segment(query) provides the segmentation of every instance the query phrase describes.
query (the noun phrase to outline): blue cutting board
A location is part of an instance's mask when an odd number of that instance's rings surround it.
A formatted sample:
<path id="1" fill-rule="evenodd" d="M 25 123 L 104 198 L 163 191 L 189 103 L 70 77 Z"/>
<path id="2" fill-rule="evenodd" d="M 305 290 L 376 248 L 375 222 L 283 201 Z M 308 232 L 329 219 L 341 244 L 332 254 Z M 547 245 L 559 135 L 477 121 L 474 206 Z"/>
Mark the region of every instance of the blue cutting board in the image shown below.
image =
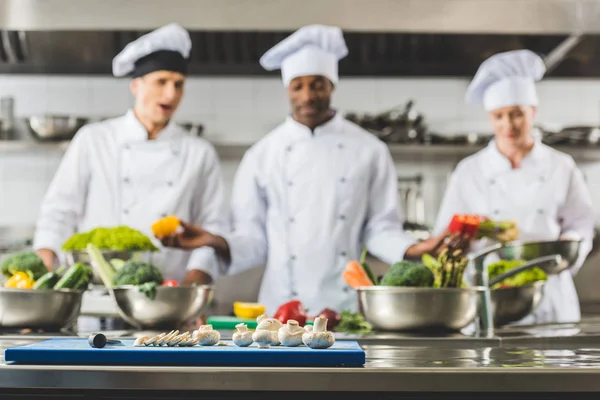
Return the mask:
<path id="1" fill-rule="evenodd" d="M 231 341 L 223 341 L 227 346 L 162 347 L 133 347 L 134 339 L 123 339 L 121 345 L 108 345 L 104 348 L 93 348 L 89 346 L 87 338 L 57 338 L 28 345 L 6 349 L 4 357 L 6 362 L 40 364 L 133 365 L 145 364 L 150 365 L 238 366 L 276 365 L 297 366 L 363 366 L 367 357 L 356 341 L 336 341 L 333 346 L 327 349 L 311 349 L 305 346 L 291 347 L 276 346 L 266 349 L 261 349 L 255 344 L 245 348 L 235 346 Z"/>

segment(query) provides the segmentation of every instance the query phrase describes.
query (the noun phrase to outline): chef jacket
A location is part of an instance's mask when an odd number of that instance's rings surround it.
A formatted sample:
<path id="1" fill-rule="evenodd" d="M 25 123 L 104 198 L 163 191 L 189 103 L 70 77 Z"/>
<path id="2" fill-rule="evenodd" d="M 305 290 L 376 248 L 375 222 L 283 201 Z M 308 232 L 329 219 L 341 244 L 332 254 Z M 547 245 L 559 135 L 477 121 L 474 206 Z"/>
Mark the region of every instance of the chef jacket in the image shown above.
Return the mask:
<path id="1" fill-rule="evenodd" d="M 499 152 L 494 140 L 484 149 L 460 162 L 452 175 L 438 214 L 435 233 L 441 233 L 448 225 L 453 215 L 466 213 L 485 215 L 495 220 L 515 220 L 519 228 L 521 242 L 558 240 L 562 236 L 582 239 L 579 256 L 574 266 L 558 275 L 549 275 L 541 303 L 535 311 L 515 324 L 524 324 L 580 321 L 580 311 L 578 298 L 572 277 L 577 273 L 591 249 L 594 226 L 594 216 L 591 198 L 580 171 L 571 157 L 544 144 L 536 137 L 533 149 L 522 161 L 520 168 L 513 169 L 508 159 Z M 473 245 L 473 252 L 493 243 L 482 241 Z"/>
<path id="2" fill-rule="evenodd" d="M 402 219 L 398 203 L 396 170 L 387 146 L 372 135 L 336 114 L 331 120 L 312 131 L 290 117 L 247 151 L 236 173 L 232 194 L 232 233 L 227 237 L 232 257 L 229 272 L 233 274 L 255 266 L 266 265 L 258 300 L 266 306 L 266 312 L 271 316 L 280 305 L 292 299 L 299 299 L 310 312 L 315 314 L 327 307 L 339 311 L 348 310 L 355 311 L 357 307 L 356 293 L 343 281 L 342 274 L 348 261 L 359 258 L 364 244 L 368 247 L 370 253 L 388 263 L 394 263 L 402 259 L 406 249 L 416 241 L 402 230 Z"/>
<path id="3" fill-rule="evenodd" d="M 151 224 L 166 215 L 175 215 L 184 220 L 202 225 L 205 229 L 218 234 L 228 229 L 227 212 L 218 157 L 213 147 L 203 139 L 190 136 L 184 129 L 171 122 L 163 129 L 155 140 L 147 140 L 147 131 L 130 110 L 126 115 L 85 126 L 77 133 L 66 152 L 43 200 L 34 240 L 35 249 L 48 248 L 59 254 L 62 245 L 71 234 L 99 227 L 110 227 L 125 225 L 139 230 L 150 237 L 159 248 L 161 243 L 152 236 Z M 183 280 L 187 269 L 201 270 L 216 278 L 218 266 L 215 251 L 209 248 L 201 248 L 192 252 L 175 249 L 162 248 L 160 252 L 152 255 L 151 261 L 162 270 L 166 279 Z"/>

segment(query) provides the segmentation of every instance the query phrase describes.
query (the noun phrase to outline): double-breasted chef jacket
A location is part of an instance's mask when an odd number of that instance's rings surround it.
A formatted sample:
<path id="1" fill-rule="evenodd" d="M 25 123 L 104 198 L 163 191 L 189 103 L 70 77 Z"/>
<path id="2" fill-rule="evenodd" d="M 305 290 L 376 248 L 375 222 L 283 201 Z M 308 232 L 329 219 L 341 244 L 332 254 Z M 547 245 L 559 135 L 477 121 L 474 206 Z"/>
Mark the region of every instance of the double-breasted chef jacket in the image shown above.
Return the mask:
<path id="1" fill-rule="evenodd" d="M 232 257 L 229 273 L 236 273 L 252 267 L 266 264 L 258 300 L 266 306 L 266 312 L 271 316 L 280 305 L 292 299 L 299 299 L 309 311 L 316 314 L 324 308 L 355 311 L 357 306 L 356 293 L 343 281 L 342 274 L 348 261 L 359 257 L 363 246 L 367 246 L 371 254 L 388 263 L 400 261 L 408 247 L 415 243 L 414 239 L 403 231 L 398 202 L 396 170 L 387 146 L 371 134 L 336 114 L 330 121 L 312 131 L 291 117 L 248 150 L 240 164 L 235 178 L 232 195 L 232 211 L 233 233 L 227 237 Z"/>
<path id="2" fill-rule="evenodd" d="M 508 159 L 498 151 L 495 140 L 491 141 L 486 148 L 460 162 L 452 175 L 440 208 L 435 229 L 436 233 L 443 232 L 455 213 L 468 213 L 485 215 L 495 220 L 515 220 L 519 226 L 521 242 L 552 241 L 567 237 L 582 239 L 579 257 L 574 266 L 558 275 L 549 276 L 541 303 L 534 312 L 516 324 L 524 324 L 580 321 L 579 303 L 573 279 L 591 249 L 594 226 L 594 216 L 591 198 L 582 174 L 571 157 L 544 144 L 536 137 L 533 149 L 523 160 L 519 168 L 513 169 Z M 486 240 L 474 245 L 473 250 L 477 251 L 492 243 Z"/>
<path id="3" fill-rule="evenodd" d="M 123 116 L 84 126 L 74 137 L 49 187 L 42 204 L 34 241 L 35 249 L 48 248 L 60 254 L 61 246 L 70 235 L 102 226 L 109 227 L 124 225 L 140 230 L 151 238 L 158 247 L 162 245 L 152 236 L 151 223 L 170 214 L 197 224 L 215 233 L 222 233 L 229 229 L 218 155 L 213 147 L 204 139 L 191 136 L 172 121 L 160 132 L 156 140 L 148 140 L 146 130 L 130 110 Z M 213 249 L 203 247 L 192 252 L 162 247 L 160 252 L 152 257 L 152 262 L 162 269 L 166 279 L 183 280 L 187 269 L 203 270 L 215 278 L 218 273 L 218 261 Z"/>

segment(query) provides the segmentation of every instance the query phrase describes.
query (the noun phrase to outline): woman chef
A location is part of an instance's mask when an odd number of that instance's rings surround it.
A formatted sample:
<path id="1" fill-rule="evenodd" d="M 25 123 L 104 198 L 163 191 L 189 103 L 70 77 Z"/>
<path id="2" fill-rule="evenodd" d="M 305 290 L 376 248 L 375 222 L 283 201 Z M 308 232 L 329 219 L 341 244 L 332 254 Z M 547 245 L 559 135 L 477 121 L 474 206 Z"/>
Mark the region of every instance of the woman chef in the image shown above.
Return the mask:
<path id="1" fill-rule="evenodd" d="M 218 238 L 205 226 L 201 228 L 185 225 L 183 234 L 164 239 L 163 243 L 183 247 L 212 246 L 226 259 L 231 258 L 230 274 L 267 263 L 258 299 L 272 316 L 279 306 L 292 299 L 297 298 L 310 310 L 317 312 L 327 307 L 340 311 L 357 307 L 355 295 L 343 280 L 342 274 L 349 259 L 357 259 L 364 244 L 373 255 L 390 264 L 406 256 L 418 256 L 433 249 L 442 239 L 435 239 L 417 244 L 403 229 L 398 207 L 396 170 L 387 146 L 369 133 L 348 121 L 330 107 L 331 95 L 338 82 L 338 62 L 348 51 L 340 28 L 321 25 L 303 27 L 270 49 L 261 59 L 261 65 L 268 70 L 281 69 L 282 79 L 291 103 L 292 114 L 246 153 L 238 169 L 232 192 L 233 234 Z"/>
<path id="2" fill-rule="evenodd" d="M 74 232 L 85 231 L 102 226 L 109 227 L 126 225 L 151 235 L 151 223 L 171 213 L 195 221 L 219 232 L 228 226 L 218 157 L 212 146 L 205 140 L 191 136 L 171 120 L 182 98 L 191 43 L 188 32 L 177 24 L 170 24 L 147 34 L 129 44 L 113 59 L 113 72 L 116 77 L 131 76 L 130 89 L 135 98 L 134 107 L 123 116 L 84 126 L 73 139 L 59 167 L 43 201 L 34 240 L 34 248 L 50 268 L 64 241 Z M 216 260 L 213 249 L 202 248 L 192 252 L 170 249 L 164 250 L 151 261 L 163 270 L 165 278 L 180 281 L 206 283 L 216 274 Z"/>
<path id="3" fill-rule="evenodd" d="M 572 268 L 557 275 L 549 276 L 543 299 L 537 310 L 517 323 L 522 324 L 557 322 L 577 322 L 580 318 L 579 302 L 572 277 L 581 266 L 591 248 L 594 218 L 591 199 L 581 174 L 571 157 L 545 145 L 531 132 L 538 102 L 535 85 L 544 75 L 545 67 L 541 57 L 528 50 L 517 50 L 494 55 L 482 63 L 466 92 L 467 103 L 482 103 L 489 116 L 495 137 L 486 148 L 460 162 L 453 173 L 439 211 L 435 230 L 440 233 L 448 226 L 453 214 L 480 214 L 496 220 L 515 220 L 519 227 L 522 241 L 552 241 L 562 238 L 577 238 L 582 240 L 578 261 Z"/>

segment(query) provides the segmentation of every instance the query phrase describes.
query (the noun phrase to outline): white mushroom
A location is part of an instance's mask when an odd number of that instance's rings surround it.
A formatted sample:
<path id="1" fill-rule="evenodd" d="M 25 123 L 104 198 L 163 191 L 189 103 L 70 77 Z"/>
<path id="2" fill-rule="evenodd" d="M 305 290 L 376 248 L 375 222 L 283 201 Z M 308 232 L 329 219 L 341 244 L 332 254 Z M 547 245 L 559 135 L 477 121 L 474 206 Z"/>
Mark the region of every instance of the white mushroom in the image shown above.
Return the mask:
<path id="1" fill-rule="evenodd" d="M 294 347 L 298 346 L 302 344 L 302 337 L 306 330 L 300 327 L 298 322 L 294 320 L 288 320 L 286 324 L 281 327 L 278 331 L 278 338 L 280 342 L 283 346 L 290 347 Z"/>
<path id="2" fill-rule="evenodd" d="M 257 318 L 258 325 L 255 331 L 252 336 L 253 341 L 259 345 L 259 348 L 267 348 L 271 346 L 278 346 L 280 343 L 278 337 L 278 330 L 284 325 L 278 320 L 273 318 L 269 318 L 264 314 Z"/>
<path id="3" fill-rule="evenodd" d="M 313 325 L 305 325 L 304 328 L 305 331 L 308 332 L 313 332 Z"/>
<path id="4" fill-rule="evenodd" d="M 235 325 L 237 331 L 232 334 L 232 340 L 235 345 L 239 347 L 247 347 L 253 343 L 252 332 L 248 330 L 247 325 L 243 323 Z"/>
<path id="5" fill-rule="evenodd" d="M 137 338 L 136 338 L 134 342 L 134 347 L 146 346 L 145 345 L 145 344 L 150 338 L 146 336 L 142 336 Z"/>
<path id="6" fill-rule="evenodd" d="M 307 330 L 302 337 L 302 342 L 308 347 L 315 349 L 325 349 L 331 347 L 335 342 L 335 338 L 333 333 L 326 330 L 328 318 L 318 317 L 314 320 L 312 332 Z"/>
<path id="7" fill-rule="evenodd" d="M 193 339 L 198 341 L 198 344 L 202 346 L 213 346 L 220 342 L 220 335 L 219 331 L 213 330 L 212 325 L 201 325 L 199 329 L 193 332 Z"/>

